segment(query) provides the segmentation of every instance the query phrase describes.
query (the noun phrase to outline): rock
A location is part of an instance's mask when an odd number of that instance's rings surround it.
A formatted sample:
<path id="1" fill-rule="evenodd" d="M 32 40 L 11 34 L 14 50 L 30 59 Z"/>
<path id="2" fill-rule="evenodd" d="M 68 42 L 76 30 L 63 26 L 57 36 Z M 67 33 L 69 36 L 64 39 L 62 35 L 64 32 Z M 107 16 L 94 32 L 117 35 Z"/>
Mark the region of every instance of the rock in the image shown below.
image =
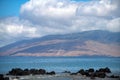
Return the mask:
<path id="1" fill-rule="evenodd" d="M 94 75 L 95 77 L 104 78 L 106 77 L 106 74 L 103 72 L 96 72 Z"/>
<path id="2" fill-rule="evenodd" d="M 53 71 L 49 72 L 45 73 L 47 74 L 50 75 L 54 75 L 57 74 Z"/>
<path id="3" fill-rule="evenodd" d="M 111 75 L 110 78 L 120 78 L 120 76 Z"/>
<path id="4" fill-rule="evenodd" d="M 4 80 L 4 78 L 3 74 L 0 74 L 0 80 Z"/>
<path id="5" fill-rule="evenodd" d="M 34 75 L 40 74 L 39 70 L 37 69 L 32 69 L 31 68 L 30 73 Z"/>
<path id="6" fill-rule="evenodd" d="M 0 74 L 0 80 L 9 80 L 9 77 L 4 77 L 4 75 L 2 74 Z"/>
<path id="7" fill-rule="evenodd" d="M 39 69 L 39 74 L 46 74 L 46 70 L 43 69 Z"/>
<path id="8" fill-rule="evenodd" d="M 77 75 L 79 73 L 72 73 L 69 75 Z"/>
<path id="9" fill-rule="evenodd" d="M 23 70 L 22 75 L 30 75 L 30 73 L 29 69 L 24 69 L 24 72 Z"/>
<path id="10" fill-rule="evenodd" d="M 101 68 L 97 71 L 99 72 L 110 73 L 111 73 L 111 70 L 107 67 L 105 68 Z"/>
<path id="11" fill-rule="evenodd" d="M 9 80 L 9 77 L 5 77 L 4 80 Z"/>
<path id="12" fill-rule="evenodd" d="M 111 73 L 111 71 L 107 66 L 105 69 L 105 72 L 110 73 Z"/>
<path id="13" fill-rule="evenodd" d="M 28 70 L 30 69 L 25 69 L 23 70 L 19 68 L 14 68 L 16 69 L 11 69 L 13 70 L 9 71 L 8 75 L 17 75 L 22 76 L 23 75 L 27 75 L 34 74 L 32 75 L 41 74 L 46 74 L 46 71 L 43 69 L 38 69 L 40 70 L 36 69 L 32 69 Z"/>
<path id="14" fill-rule="evenodd" d="M 85 75 L 88 77 L 90 77 L 90 75 L 88 71 L 86 71 L 82 74 Z"/>
<path id="15" fill-rule="evenodd" d="M 87 71 L 90 72 L 94 72 L 94 70 L 95 69 L 91 68 Z"/>
<path id="16" fill-rule="evenodd" d="M 23 71 L 23 70 L 19 68 L 14 68 L 16 69 L 12 69 L 11 72 L 10 70 L 8 74 L 11 75 L 17 75 L 21 76 Z"/>
<path id="17" fill-rule="evenodd" d="M 82 69 L 77 72 L 77 73 L 81 73 L 79 74 L 84 75 L 91 78 L 97 77 L 101 78 L 105 78 L 106 77 L 106 73 L 111 73 L 111 70 L 107 67 L 105 68 L 100 68 L 100 69 L 95 71 L 93 68 L 91 68 L 87 70 Z"/>
<path id="18" fill-rule="evenodd" d="M 62 73 L 72 73 L 69 71 L 65 71 Z"/>
<path id="19" fill-rule="evenodd" d="M 81 73 L 80 74 L 84 75 L 85 72 L 84 69 L 80 69 L 77 73 Z"/>
<path id="20" fill-rule="evenodd" d="M 95 79 L 95 77 L 94 76 L 90 76 L 90 79 Z"/>

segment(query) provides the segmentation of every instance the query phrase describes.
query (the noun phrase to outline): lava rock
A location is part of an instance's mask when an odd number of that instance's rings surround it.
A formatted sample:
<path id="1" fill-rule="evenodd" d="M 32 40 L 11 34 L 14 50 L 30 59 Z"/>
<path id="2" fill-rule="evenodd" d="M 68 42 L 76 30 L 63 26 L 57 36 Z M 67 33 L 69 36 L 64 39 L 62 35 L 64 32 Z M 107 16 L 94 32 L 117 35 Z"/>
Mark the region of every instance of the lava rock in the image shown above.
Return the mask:
<path id="1" fill-rule="evenodd" d="M 111 75 L 110 78 L 119 78 L 120 80 L 120 76 Z"/>
<path id="2" fill-rule="evenodd" d="M 48 72 L 45 74 L 51 75 L 55 75 L 56 74 L 55 71 L 50 71 L 52 72 Z"/>
<path id="3" fill-rule="evenodd" d="M 94 70 L 95 69 L 91 68 L 87 71 L 90 72 L 94 72 Z"/>
<path id="4" fill-rule="evenodd" d="M 107 67 L 105 68 L 101 68 L 96 72 L 102 72 L 107 73 L 111 73 L 111 70 Z"/>
<path id="5" fill-rule="evenodd" d="M 95 75 L 95 77 L 104 78 L 106 77 L 106 74 L 103 72 L 97 72 L 93 75 Z"/>
<path id="6" fill-rule="evenodd" d="M 0 80 L 4 80 L 4 78 L 3 74 L 0 74 Z"/>

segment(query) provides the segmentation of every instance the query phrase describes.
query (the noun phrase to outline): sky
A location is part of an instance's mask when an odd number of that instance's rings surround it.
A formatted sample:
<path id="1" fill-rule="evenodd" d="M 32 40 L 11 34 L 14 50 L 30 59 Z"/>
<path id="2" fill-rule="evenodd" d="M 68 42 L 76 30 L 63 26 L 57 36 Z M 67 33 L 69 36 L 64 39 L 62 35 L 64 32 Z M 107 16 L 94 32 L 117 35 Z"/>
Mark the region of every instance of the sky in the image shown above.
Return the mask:
<path id="1" fill-rule="evenodd" d="M 113 32 L 120 32 L 120 0 L 0 0 L 0 43 L 0 47 L 16 41 L 17 41 L 30 38 L 41 37 L 47 35 L 56 34 L 60 34 L 73 33 L 85 31 L 96 30 L 105 30 Z"/>
<path id="2" fill-rule="evenodd" d="M 2 18 L 12 16 L 19 16 L 19 13 L 21 5 L 28 1 L 29 0 L 0 0 L 0 10 L 1 10 L 0 14 L 0 18 Z"/>

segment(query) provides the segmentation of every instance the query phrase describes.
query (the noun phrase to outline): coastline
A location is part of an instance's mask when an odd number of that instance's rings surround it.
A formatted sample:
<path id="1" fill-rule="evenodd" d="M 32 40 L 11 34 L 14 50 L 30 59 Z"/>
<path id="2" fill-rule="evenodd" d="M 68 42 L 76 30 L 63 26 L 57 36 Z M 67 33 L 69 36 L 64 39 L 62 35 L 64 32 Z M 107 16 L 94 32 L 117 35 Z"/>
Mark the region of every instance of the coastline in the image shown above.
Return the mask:
<path id="1" fill-rule="evenodd" d="M 9 80 L 120 80 L 120 78 L 110 78 L 106 77 L 104 78 L 100 78 L 96 77 L 92 79 L 92 78 L 81 75 L 70 75 L 69 73 L 65 73 L 65 75 L 63 72 L 62 74 L 48 75 L 32 75 L 20 76 L 16 76 L 6 75 L 3 77 L 9 77 Z"/>
<path id="2" fill-rule="evenodd" d="M 44 69 L 32 69 L 28 70 L 30 69 L 25 69 L 23 70 L 19 68 L 15 68 L 10 71 L 6 74 L 0 74 L 0 80 L 120 80 L 120 75 L 118 75 L 112 74 L 111 70 L 107 67 L 105 68 L 101 68 L 97 70 L 95 70 L 92 68 L 91 68 L 87 70 L 81 69 L 77 72 L 73 73 L 69 71 L 65 71 L 61 73 L 57 73 L 54 71 L 48 72 Z"/>

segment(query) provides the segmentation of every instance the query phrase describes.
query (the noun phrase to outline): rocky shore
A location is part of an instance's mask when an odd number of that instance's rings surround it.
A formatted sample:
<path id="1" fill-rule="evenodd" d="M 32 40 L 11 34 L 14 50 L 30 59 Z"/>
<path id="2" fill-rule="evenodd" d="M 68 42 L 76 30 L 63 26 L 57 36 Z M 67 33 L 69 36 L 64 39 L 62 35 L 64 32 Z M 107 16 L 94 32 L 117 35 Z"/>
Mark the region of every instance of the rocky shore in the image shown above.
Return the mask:
<path id="1" fill-rule="evenodd" d="M 110 69 L 107 67 L 105 68 L 101 68 L 97 70 L 96 70 L 92 68 L 91 68 L 87 70 L 81 69 L 78 71 L 74 73 L 73 73 L 69 71 L 65 71 L 61 73 L 57 73 L 54 71 L 48 72 L 44 69 L 24 69 L 24 70 L 19 68 L 15 68 L 11 70 L 6 74 L 2 75 L 4 74 L 0 74 L 0 80 L 102 80 L 100 79 L 105 80 L 120 80 L 120 75 L 112 75 L 114 74 L 108 75 L 108 74 L 112 73 Z"/>

